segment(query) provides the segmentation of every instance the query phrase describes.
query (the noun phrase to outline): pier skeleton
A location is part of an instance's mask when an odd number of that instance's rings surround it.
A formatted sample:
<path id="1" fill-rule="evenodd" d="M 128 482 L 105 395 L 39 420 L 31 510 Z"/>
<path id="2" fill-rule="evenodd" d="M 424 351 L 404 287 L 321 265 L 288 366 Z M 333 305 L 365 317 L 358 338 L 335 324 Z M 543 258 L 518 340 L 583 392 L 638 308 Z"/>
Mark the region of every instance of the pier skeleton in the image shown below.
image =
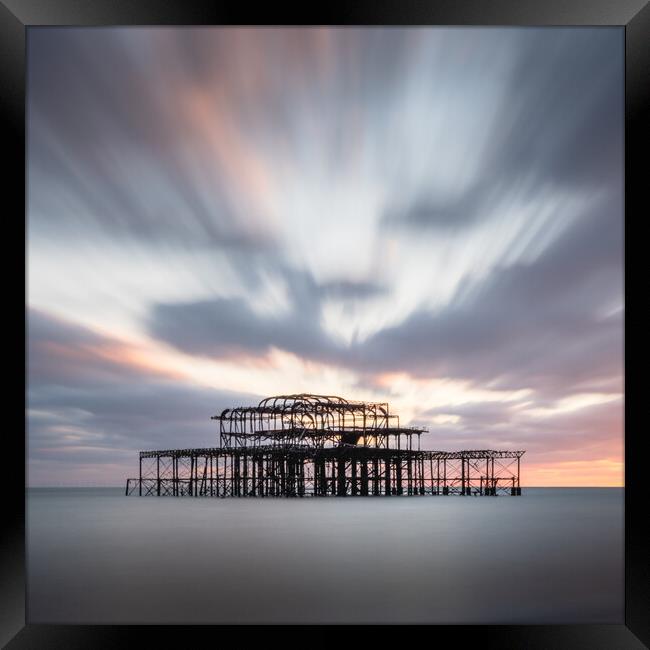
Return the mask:
<path id="1" fill-rule="evenodd" d="M 300 394 L 265 398 L 256 406 L 227 409 L 211 418 L 219 422 L 219 447 L 140 451 L 138 477 L 127 479 L 125 494 L 147 496 L 292 497 L 317 496 L 458 495 L 495 496 L 499 494 L 521 495 L 520 464 L 524 451 L 469 450 L 457 451 L 420 450 L 420 437 L 427 429 L 399 426 L 399 416 L 390 413 L 388 403 L 352 402 L 336 396 Z"/>

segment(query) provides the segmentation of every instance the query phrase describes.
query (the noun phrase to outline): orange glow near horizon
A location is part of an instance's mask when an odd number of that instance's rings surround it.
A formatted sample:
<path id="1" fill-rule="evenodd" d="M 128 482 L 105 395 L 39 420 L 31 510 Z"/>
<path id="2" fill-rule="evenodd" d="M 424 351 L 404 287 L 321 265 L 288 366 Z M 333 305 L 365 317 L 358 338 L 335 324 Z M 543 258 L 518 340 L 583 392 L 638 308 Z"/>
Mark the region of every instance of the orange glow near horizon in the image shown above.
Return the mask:
<path id="1" fill-rule="evenodd" d="M 609 458 L 585 461 L 565 461 L 546 464 L 526 464 L 524 455 L 522 459 L 520 480 L 522 487 L 624 487 L 624 461 Z"/>

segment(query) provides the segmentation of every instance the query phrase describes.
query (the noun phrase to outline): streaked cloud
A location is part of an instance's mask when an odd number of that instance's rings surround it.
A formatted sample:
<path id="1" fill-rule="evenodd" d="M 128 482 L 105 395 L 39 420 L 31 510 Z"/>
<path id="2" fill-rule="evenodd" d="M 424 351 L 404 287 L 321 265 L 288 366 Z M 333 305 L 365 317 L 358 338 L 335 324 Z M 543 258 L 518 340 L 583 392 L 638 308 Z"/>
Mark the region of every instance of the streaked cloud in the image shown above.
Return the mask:
<path id="1" fill-rule="evenodd" d="M 405 421 L 429 423 L 428 447 L 528 446 L 538 479 L 566 476 L 581 452 L 611 479 L 621 455 L 623 372 L 623 29 L 583 28 L 263 28 L 41 28 L 28 35 L 28 201 L 30 449 L 34 481 L 54 481 L 61 476 L 100 476 L 121 483 L 123 464 L 137 446 L 176 446 L 182 439 L 203 440 L 210 427 L 199 414 L 270 392 L 327 391 L 365 399 L 390 399 Z"/>
<path id="2" fill-rule="evenodd" d="M 187 377 L 152 365 L 143 365 L 132 355 L 106 355 L 104 350 L 130 347 L 84 328 L 30 309 L 28 316 L 29 334 L 29 381 L 28 400 L 30 480 L 34 484 L 53 483 L 73 486 L 82 468 L 88 464 L 113 464 L 113 482 L 131 470 L 139 449 L 185 446 L 214 446 L 219 443 L 217 430 L 210 417 L 227 406 L 259 400 L 259 396 L 215 389 L 195 384 Z M 98 476 L 107 476 L 102 470 Z"/>

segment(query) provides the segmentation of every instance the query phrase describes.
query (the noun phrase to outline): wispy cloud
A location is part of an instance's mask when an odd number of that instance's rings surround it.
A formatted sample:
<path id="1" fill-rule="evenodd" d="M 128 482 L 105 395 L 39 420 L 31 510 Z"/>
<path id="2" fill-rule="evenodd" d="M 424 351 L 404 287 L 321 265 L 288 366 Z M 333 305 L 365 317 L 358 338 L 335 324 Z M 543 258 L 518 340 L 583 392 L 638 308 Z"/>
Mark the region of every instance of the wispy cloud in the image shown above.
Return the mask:
<path id="1" fill-rule="evenodd" d="M 529 446 L 539 463 L 575 462 L 576 440 L 592 460 L 617 458 L 622 426 L 621 402 L 591 403 L 575 411 L 561 408 L 587 394 L 621 396 L 623 324 L 623 33 L 621 29 L 331 28 L 289 29 L 207 28 L 47 29 L 31 31 L 28 38 L 28 149 L 30 356 L 30 454 L 41 481 L 97 472 L 120 483 L 125 450 L 203 440 L 210 424 L 197 414 L 217 410 L 209 404 L 254 399 L 264 391 L 327 390 L 365 398 L 390 399 L 406 418 L 431 420 L 431 447 L 471 444 Z M 591 434 L 585 423 L 590 412 L 604 417 Z"/>

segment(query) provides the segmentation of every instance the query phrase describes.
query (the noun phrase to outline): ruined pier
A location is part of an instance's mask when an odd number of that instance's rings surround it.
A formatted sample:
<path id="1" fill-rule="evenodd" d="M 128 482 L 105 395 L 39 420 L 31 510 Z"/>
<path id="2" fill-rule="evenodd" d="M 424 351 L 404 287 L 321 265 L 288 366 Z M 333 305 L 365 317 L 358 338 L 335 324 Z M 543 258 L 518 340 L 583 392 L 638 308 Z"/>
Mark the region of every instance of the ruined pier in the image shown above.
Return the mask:
<path id="1" fill-rule="evenodd" d="M 520 466 L 523 451 L 476 450 L 444 451 L 421 450 L 420 437 L 427 429 L 399 426 L 399 416 L 390 413 L 388 404 L 350 401 L 334 396 L 300 394 L 266 398 L 256 406 L 227 409 L 211 418 L 219 422 L 219 446 L 206 448 L 172 449 L 139 452 L 139 477 L 126 479 L 126 495 L 155 496 L 273 497 L 335 496 L 442 495 L 482 496 L 521 495 Z"/>

